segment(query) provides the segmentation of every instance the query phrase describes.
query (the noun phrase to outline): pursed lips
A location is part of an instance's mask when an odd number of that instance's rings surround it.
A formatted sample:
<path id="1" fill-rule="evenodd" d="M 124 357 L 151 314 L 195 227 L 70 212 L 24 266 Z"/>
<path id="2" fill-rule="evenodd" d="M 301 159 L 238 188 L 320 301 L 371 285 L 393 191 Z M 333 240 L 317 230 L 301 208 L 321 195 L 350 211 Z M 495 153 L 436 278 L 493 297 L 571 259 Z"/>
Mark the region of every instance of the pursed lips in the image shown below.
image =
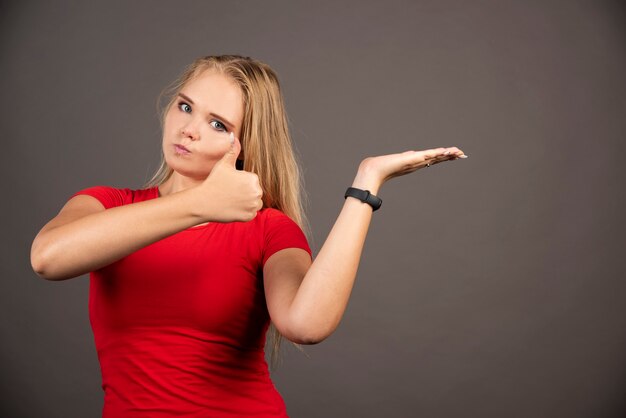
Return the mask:
<path id="1" fill-rule="evenodd" d="M 187 148 L 179 144 L 175 144 L 175 146 L 187 152 L 190 152 Z"/>

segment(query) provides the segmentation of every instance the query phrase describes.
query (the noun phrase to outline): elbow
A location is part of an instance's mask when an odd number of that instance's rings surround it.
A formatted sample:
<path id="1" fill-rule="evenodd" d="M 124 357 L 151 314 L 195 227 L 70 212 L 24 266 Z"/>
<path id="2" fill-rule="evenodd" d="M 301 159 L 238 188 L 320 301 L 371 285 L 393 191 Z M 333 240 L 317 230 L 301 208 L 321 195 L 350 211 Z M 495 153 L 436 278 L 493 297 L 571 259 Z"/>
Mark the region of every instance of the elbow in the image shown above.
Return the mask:
<path id="1" fill-rule="evenodd" d="M 313 345 L 318 344 L 327 339 L 335 330 L 336 326 L 325 324 L 314 324 L 310 321 L 307 321 L 299 323 L 295 322 L 289 327 L 283 335 L 292 342 L 303 345 Z"/>
<path id="2" fill-rule="evenodd" d="M 294 343 L 302 345 L 313 345 L 318 344 L 324 340 L 325 340 L 327 336 L 307 335 L 293 335 L 286 338 Z"/>
<path id="3" fill-rule="evenodd" d="M 48 269 L 46 268 L 46 264 L 45 259 L 40 249 L 36 248 L 35 243 L 31 249 L 30 259 L 31 267 L 36 274 L 41 278 L 48 280 L 53 280 L 48 274 Z"/>
<path id="4" fill-rule="evenodd" d="M 51 281 L 61 281 L 78 277 L 91 271 L 91 267 L 86 267 L 82 266 L 80 257 L 73 255 L 73 251 L 68 251 L 56 241 L 48 238 L 42 238 L 38 235 L 33 242 L 30 253 L 30 261 L 32 269 L 40 278 Z"/>
<path id="5" fill-rule="evenodd" d="M 31 267 L 36 274 L 41 277 L 45 279 L 45 272 L 42 254 L 42 246 L 36 237 L 31 246 L 30 255 L 30 259 Z"/>
<path id="6" fill-rule="evenodd" d="M 326 336 L 324 337 L 315 337 L 307 338 L 303 339 L 300 343 L 297 344 L 306 345 L 315 345 L 320 343 L 326 339 L 328 337 Z"/>
<path id="7" fill-rule="evenodd" d="M 45 246 L 35 240 L 31 248 L 30 259 L 31 267 L 36 274 L 41 278 L 46 280 L 55 281 L 61 279 L 53 275 L 50 269 L 48 260 L 50 259 L 49 254 L 49 249 Z"/>
<path id="8" fill-rule="evenodd" d="M 290 341 L 297 344 L 304 345 L 313 345 L 318 344 L 323 341 L 328 337 L 326 336 L 310 335 L 306 335 L 291 335 L 286 338 Z"/>

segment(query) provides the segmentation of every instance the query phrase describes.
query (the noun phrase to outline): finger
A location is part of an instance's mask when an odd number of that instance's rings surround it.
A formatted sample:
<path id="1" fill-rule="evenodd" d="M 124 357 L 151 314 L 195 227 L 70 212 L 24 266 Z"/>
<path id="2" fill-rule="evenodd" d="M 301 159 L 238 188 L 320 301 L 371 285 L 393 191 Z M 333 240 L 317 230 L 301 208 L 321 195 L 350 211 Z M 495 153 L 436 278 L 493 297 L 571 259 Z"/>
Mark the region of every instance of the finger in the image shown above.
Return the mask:
<path id="1" fill-rule="evenodd" d="M 458 159 L 459 158 L 467 158 L 467 157 L 462 150 L 461 150 L 456 147 L 448 147 L 450 148 L 445 148 L 443 153 L 440 153 L 430 158 L 435 159 L 437 159 L 441 161 Z"/>
<path id="2" fill-rule="evenodd" d="M 222 161 L 234 167 L 235 167 L 237 158 L 239 155 L 241 149 L 241 145 L 239 141 L 235 136 L 232 131 L 230 134 L 230 139 L 231 145 L 229 149 L 222 158 Z"/>
<path id="3" fill-rule="evenodd" d="M 462 153 L 464 152 L 455 147 L 450 147 L 446 148 L 442 147 L 421 151 L 407 151 L 402 154 L 407 156 L 408 162 L 416 168 L 413 169 L 421 168 L 425 168 L 435 163 L 438 163 L 442 161 L 454 160 L 460 158 L 468 158 Z"/>
<path id="4" fill-rule="evenodd" d="M 428 161 L 429 164 L 432 165 L 440 163 L 446 161 L 452 161 L 456 160 L 460 158 L 467 158 L 467 156 L 463 155 L 455 154 L 451 153 L 444 156 L 441 156 L 434 159 Z"/>
<path id="5" fill-rule="evenodd" d="M 423 157 L 425 160 L 430 159 L 436 158 L 436 157 L 444 154 L 447 150 L 446 148 L 434 148 L 436 149 L 431 149 L 423 151 Z"/>
<path id="6" fill-rule="evenodd" d="M 427 150 L 419 151 L 412 150 L 401 153 L 401 155 L 406 156 L 408 162 L 415 162 L 419 163 L 419 162 L 434 158 L 439 155 L 442 155 L 445 150 L 443 147 L 438 149 L 431 149 Z"/>

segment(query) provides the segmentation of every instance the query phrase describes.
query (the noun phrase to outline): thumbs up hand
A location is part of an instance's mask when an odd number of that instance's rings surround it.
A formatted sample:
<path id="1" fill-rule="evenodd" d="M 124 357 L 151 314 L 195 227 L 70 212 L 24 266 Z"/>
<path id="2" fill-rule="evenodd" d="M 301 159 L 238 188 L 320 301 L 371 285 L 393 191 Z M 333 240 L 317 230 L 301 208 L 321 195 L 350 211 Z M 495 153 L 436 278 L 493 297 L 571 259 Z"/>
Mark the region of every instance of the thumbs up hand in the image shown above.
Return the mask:
<path id="1" fill-rule="evenodd" d="M 237 170 L 235 164 L 241 149 L 240 142 L 231 131 L 230 137 L 232 146 L 214 166 L 206 180 L 195 189 L 201 195 L 199 201 L 204 203 L 203 207 L 198 209 L 207 221 L 220 222 L 251 221 L 263 205 L 262 198 L 263 192 L 257 175 L 253 173 Z"/>

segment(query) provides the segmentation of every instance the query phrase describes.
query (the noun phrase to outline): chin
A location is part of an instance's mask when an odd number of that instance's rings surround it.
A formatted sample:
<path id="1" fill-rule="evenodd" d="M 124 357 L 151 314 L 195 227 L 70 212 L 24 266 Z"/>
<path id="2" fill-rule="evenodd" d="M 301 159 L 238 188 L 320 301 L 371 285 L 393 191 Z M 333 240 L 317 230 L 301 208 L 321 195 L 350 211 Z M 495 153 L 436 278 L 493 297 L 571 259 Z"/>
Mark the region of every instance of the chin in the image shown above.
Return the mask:
<path id="1" fill-rule="evenodd" d="M 171 161 L 166 158 L 166 162 L 169 167 L 176 173 L 181 176 L 194 179 L 198 181 L 202 181 L 207 178 L 210 173 L 203 170 L 195 170 L 187 164 L 183 162 L 177 161 Z"/>

